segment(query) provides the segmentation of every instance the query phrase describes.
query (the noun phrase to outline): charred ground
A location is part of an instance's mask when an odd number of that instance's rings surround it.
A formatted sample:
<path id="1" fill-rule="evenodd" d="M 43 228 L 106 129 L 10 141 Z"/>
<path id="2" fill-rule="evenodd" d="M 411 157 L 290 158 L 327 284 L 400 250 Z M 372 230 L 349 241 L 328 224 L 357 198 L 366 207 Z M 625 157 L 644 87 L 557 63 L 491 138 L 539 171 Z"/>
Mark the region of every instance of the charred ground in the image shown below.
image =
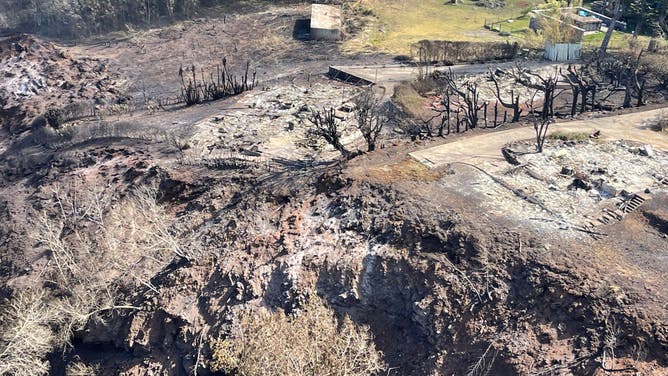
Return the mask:
<path id="1" fill-rule="evenodd" d="M 348 103 L 361 89 L 329 80 L 322 74 L 333 61 L 389 62 L 386 56 L 345 57 L 336 45 L 292 40 L 292 28 L 307 8 L 273 7 L 260 12 L 199 21 L 140 32 L 99 44 L 64 47 L 26 36 L 2 41 L 31 47 L 21 53 L 11 52 L 11 79 L 29 77 L 26 98 L 13 97 L 3 80 L 3 138 L 0 147 L 0 227 L 2 295 L 6 306 L 24 292 L 48 291 L 37 307 L 59 310 L 73 322 L 70 341 L 46 352 L 52 375 L 90 368 L 101 374 L 211 374 L 217 340 L 231 336 L 243 315 L 263 307 L 297 315 L 314 294 L 320 297 L 341 317 L 348 315 L 355 324 L 367 325 L 391 375 L 461 374 L 487 371 L 499 375 L 530 374 L 663 374 L 668 366 L 666 227 L 667 221 L 665 132 L 654 132 L 658 146 L 607 138 L 604 126 L 600 140 L 568 134 L 548 140 L 545 153 L 519 155 L 524 169 L 515 169 L 496 152 L 491 158 L 476 140 L 494 135 L 493 130 L 478 129 L 446 139 L 462 149 L 463 162 L 484 158 L 475 168 L 453 161 L 431 168 L 407 155 L 445 142 L 433 136 L 410 141 L 400 123 L 384 130 L 378 150 L 341 163 L 337 152 L 324 144 L 315 149 L 305 141 L 312 112 L 330 106 L 345 126 L 341 136 L 352 150 L 364 147 Z M 260 86 L 237 97 L 187 107 L 177 104 L 154 108 L 148 104 L 179 95 L 178 67 L 193 65 L 209 71 L 226 55 L 237 65 L 254 62 Z M 597 185 L 585 190 L 567 188 L 574 178 L 560 167 L 575 169 L 651 193 L 651 199 L 619 220 L 583 233 L 584 221 L 597 220 L 602 204 L 618 204 Z M 41 115 L 51 106 L 63 107 L 75 103 L 98 106 L 101 113 L 65 122 L 56 130 Z M 526 195 L 552 201 L 547 209 L 526 200 Z M 653 119 L 641 114 L 627 125 L 633 129 Z M 513 150 L 529 149 L 532 143 L 514 139 Z M 68 322 L 48 321 L 49 327 L 62 328 Z M 240 31 L 252 24 L 262 31 Z M 121 107 L 139 101 L 144 107 Z M 29 66 L 35 77 L 20 72 Z M 61 254 L 78 262 L 58 260 Z"/>

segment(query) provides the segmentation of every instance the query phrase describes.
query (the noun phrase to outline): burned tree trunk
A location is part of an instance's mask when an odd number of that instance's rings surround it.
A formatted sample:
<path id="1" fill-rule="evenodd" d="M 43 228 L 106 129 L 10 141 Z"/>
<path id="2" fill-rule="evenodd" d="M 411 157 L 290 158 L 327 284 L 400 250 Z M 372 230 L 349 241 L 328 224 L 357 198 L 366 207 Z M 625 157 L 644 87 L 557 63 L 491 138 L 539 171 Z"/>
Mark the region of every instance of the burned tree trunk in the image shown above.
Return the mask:
<path id="1" fill-rule="evenodd" d="M 561 75 L 569 85 L 573 94 L 573 102 L 571 108 L 571 114 L 572 116 L 576 114 L 578 105 L 578 100 L 581 95 L 582 101 L 580 107 L 580 113 L 584 113 L 586 110 L 587 100 L 590 92 L 595 91 L 596 87 L 596 83 L 593 80 L 589 81 L 584 77 L 584 73 L 587 69 L 587 66 L 584 66 L 579 70 L 570 64 L 567 69 L 567 73 L 564 73 L 560 70 Z"/>
<path id="2" fill-rule="evenodd" d="M 544 97 L 543 107 L 541 113 L 541 118 L 544 120 L 554 116 L 554 99 L 556 96 L 556 89 L 559 81 L 556 67 L 554 73 L 544 77 L 540 75 L 521 68 L 517 67 L 513 74 L 518 83 L 526 87 L 543 93 Z"/>
<path id="3" fill-rule="evenodd" d="M 478 127 L 479 117 L 478 112 L 483 108 L 485 104 L 480 104 L 480 94 L 477 86 L 474 82 L 466 81 L 462 83 L 457 82 L 456 78 L 451 69 L 449 72 L 444 75 L 446 85 L 452 92 L 458 96 L 459 101 L 464 102 L 459 104 L 459 110 L 463 111 L 467 129 L 472 129 Z M 459 131 L 459 120 L 458 122 L 458 133 Z"/>
<path id="4" fill-rule="evenodd" d="M 546 139 L 549 126 L 553 121 L 550 119 L 541 119 L 533 118 L 533 125 L 535 130 L 536 136 L 536 148 L 537 152 L 541 153 L 543 152 L 544 144 Z"/>
<path id="5" fill-rule="evenodd" d="M 353 158 L 355 154 L 349 151 L 343 144 L 341 140 L 341 127 L 335 116 L 335 111 L 333 107 L 322 111 L 313 111 L 309 120 L 314 126 L 307 131 L 307 137 L 317 139 L 322 138 L 335 149 L 340 152 L 344 159 L 348 160 Z"/>
<path id="6" fill-rule="evenodd" d="M 367 151 L 372 153 L 376 148 L 376 141 L 381 132 L 386 120 L 381 114 L 380 102 L 371 89 L 367 89 L 355 98 L 355 116 L 357 120 L 357 125 L 367 144 Z"/>
<path id="7" fill-rule="evenodd" d="M 494 83 L 496 90 L 496 97 L 499 103 L 504 107 L 513 110 L 513 115 L 511 121 L 512 123 L 519 122 L 522 111 L 519 106 L 520 102 L 519 95 L 515 96 L 514 91 L 511 90 L 510 97 L 510 102 L 504 101 L 502 97 L 498 80 L 495 73 L 490 70 L 490 78 Z"/>

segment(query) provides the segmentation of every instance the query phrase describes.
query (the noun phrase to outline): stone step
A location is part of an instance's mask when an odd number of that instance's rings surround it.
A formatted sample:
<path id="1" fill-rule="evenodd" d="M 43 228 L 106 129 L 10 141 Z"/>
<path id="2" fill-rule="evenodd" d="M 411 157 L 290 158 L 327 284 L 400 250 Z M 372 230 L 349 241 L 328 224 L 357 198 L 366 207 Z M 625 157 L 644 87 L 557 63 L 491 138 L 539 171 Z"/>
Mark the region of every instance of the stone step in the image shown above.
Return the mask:
<path id="1" fill-rule="evenodd" d="M 604 211 L 606 214 L 607 215 L 613 219 L 619 221 L 621 221 L 623 217 L 623 213 L 618 213 L 617 211 L 613 211 L 608 209 L 604 209 Z"/>

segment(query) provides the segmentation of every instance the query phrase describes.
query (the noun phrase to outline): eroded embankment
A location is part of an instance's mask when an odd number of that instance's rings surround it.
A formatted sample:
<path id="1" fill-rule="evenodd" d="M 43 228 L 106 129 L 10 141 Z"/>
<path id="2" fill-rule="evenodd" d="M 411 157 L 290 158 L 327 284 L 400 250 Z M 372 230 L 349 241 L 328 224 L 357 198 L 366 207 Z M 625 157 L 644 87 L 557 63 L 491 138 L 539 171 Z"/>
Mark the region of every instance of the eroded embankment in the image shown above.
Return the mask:
<path id="1" fill-rule="evenodd" d="M 182 374 L 196 368 L 205 375 L 210 339 L 227 334 L 239 313 L 261 306 L 297 311 L 313 293 L 323 297 L 338 313 L 349 315 L 356 322 L 369 325 L 394 375 L 459 374 L 476 366 L 497 375 L 532 374 L 590 374 L 602 369 L 636 369 L 659 375 L 666 366 L 665 327 L 661 326 L 661 312 L 642 309 L 642 298 L 620 292 L 619 288 L 589 277 L 582 268 L 572 266 L 561 251 L 553 251 L 529 232 L 510 231 L 481 219 L 474 221 L 425 197 L 346 177 L 345 172 L 328 172 L 318 180 L 297 178 L 267 183 L 219 212 L 198 236 L 203 256 L 191 262 L 175 262 L 150 280 L 156 291 L 147 288 L 134 294 L 133 304 L 142 310 L 107 318 L 105 325 L 90 323 L 86 331 L 78 334 L 74 352 L 88 362 L 103 362 L 105 368 L 140 375 L 150 371 Z"/>

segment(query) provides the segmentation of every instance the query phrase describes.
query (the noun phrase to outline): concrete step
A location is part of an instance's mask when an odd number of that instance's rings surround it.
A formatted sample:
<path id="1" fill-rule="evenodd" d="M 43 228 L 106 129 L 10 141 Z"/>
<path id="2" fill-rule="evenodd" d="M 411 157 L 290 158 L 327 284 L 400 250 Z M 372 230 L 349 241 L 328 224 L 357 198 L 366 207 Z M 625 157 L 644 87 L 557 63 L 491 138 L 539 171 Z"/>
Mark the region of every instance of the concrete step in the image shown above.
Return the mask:
<path id="1" fill-rule="evenodd" d="M 608 209 L 604 209 L 605 214 L 611 218 L 617 221 L 621 221 L 623 217 L 623 214 L 621 215 L 615 212 Z"/>

